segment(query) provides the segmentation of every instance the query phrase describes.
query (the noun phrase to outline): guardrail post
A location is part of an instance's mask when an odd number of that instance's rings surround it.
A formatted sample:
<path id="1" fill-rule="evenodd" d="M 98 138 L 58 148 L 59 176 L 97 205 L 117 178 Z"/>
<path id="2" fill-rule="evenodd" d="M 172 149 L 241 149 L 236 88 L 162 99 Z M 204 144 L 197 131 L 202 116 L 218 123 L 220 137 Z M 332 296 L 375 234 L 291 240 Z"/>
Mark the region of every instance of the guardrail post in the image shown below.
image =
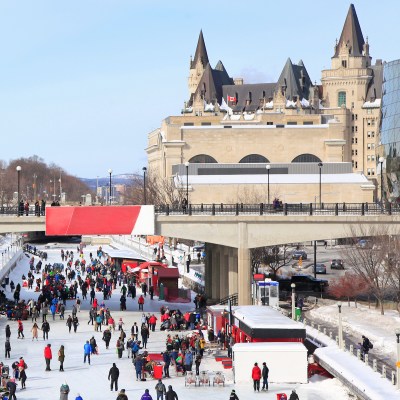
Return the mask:
<path id="1" fill-rule="evenodd" d="M 260 215 L 263 215 L 264 208 L 264 204 L 262 203 L 260 203 Z"/>
<path id="2" fill-rule="evenodd" d="M 336 343 L 339 347 L 339 338 L 336 334 L 335 339 Z"/>
<path id="3" fill-rule="evenodd" d="M 235 211 L 235 215 L 238 216 L 239 214 L 239 205 L 237 202 L 235 208 L 236 208 Z"/>
<path id="4" fill-rule="evenodd" d="M 364 203 L 362 203 L 361 208 L 361 215 L 364 216 L 365 214 L 365 207 Z"/>
<path id="5" fill-rule="evenodd" d="M 284 203 L 284 215 L 287 216 L 288 214 L 288 208 L 287 203 Z"/>
<path id="6" fill-rule="evenodd" d="M 202 214 L 204 210 L 204 208 L 203 203 L 201 203 L 201 205 L 200 210 Z"/>
<path id="7" fill-rule="evenodd" d="M 346 212 L 346 204 L 344 201 L 343 206 L 343 212 Z"/>
<path id="8" fill-rule="evenodd" d="M 330 339 L 333 339 L 333 333 L 331 330 L 329 334 Z"/>
<path id="9" fill-rule="evenodd" d="M 240 206 L 240 211 L 244 212 L 243 211 L 244 209 L 244 206 L 242 202 Z"/>
<path id="10" fill-rule="evenodd" d="M 170 208 L 168 203 L 166 206 L 166 215 L 169 216 L 170 212 Z"/>
<path id="11" fill-rule="evenodd" d="M 359 349 L 357 349 L 357 358 L 360 359 L 361 359 L 361 350 Z"/>
<path id="12" fill-rule="evenodd" d="M 213 202 L 212 207 L 212 215 L 215 216 L 215 205 Z"/>
<path id="13" fill-rule="evenodd" d="M 373 361 L 373 371 L 376 372 L 377 372 L 377 361 L 375 358 Z"/>
<path id="14" fill-rule="evenodd" d="M 324 210 L 324 203 L 321 203 L 321 209 Z"/>
<path id="15" fill-rule="evenodd" d="M 393 371 L 391 371 L 391 379 L 392 385 L 395 385 L 396 383 L 396 373 Z"/>
<path id="16" fill-rule="evenodd" d="M 386 378 L 386 365 L 382 365 L 382 378 Z"/>
<path id="17" fill-rule="evenodd" d="M 307 325 L 307 321 L 305 317 L 303 320 L 303 324 L 306 326 Z"/>
<path id="18" fill-rule="evenodd" d="M 364 357 L 364 361 L 366 365 L 370 365 L 368 363 L 368 357 L 369 359 L 368 354 L 365 354 Z"/>
<path id="19" fill-rule="evenodd" d="M 335 206 L 335 216 L 338 216 L 339 212 L 338 211 L 338 203 L 336 203 Z"/>
<path id="20" fill-rule="evenodd" d="M 191 217 L 192 213 L 192 204 L 189 204 L 188 209 L 188 215 L 190 215 Z"/>
<path id="21" fill-rule="evenodd" d="M 365 211 L 368 212 L 368 209 L 369 205 L 367 201 L 365 204 Z"/>
<path id="22" fill-rule="evenodd" d="M 300 212 L 302 212 L 302 206 L 303 206 L 301 202 L 299 206 L 300 208 Z"/>
<path id="23" fill-rule="evenodd" d="M 222 202 L 220 205 L 220 211 L 223 212 L 224 206 Z"/>
<path id="24" fill-rule="evenodd" d="M 392 204 L 390 203 L 388 203 L 388 215 L 392 215 Z"/>
<path id="25" fill-rule="evenodd" d="M 325 335 L 327 335 L 327 330 L 325 326 L 323 329 L 324 336 Z"/>
<path id="26" fill-rule="evenodd" d="M 354 345 L 352 344 L 350 344 L 349 349 L 349 353 L 350 351 L 351 355 L 354 355 Z"/>
<path id="27" fill-rule="evenodd" d="M 312 203 L 310 203 L 310 207 L 309 214 L 310 216 L 313 215 Z"/>
<path id="28" fill-rule="evenodd" d="M 319 324 L 317 327 L 318 332 L 320 332 L 321 328 L 321 327 Z"/>

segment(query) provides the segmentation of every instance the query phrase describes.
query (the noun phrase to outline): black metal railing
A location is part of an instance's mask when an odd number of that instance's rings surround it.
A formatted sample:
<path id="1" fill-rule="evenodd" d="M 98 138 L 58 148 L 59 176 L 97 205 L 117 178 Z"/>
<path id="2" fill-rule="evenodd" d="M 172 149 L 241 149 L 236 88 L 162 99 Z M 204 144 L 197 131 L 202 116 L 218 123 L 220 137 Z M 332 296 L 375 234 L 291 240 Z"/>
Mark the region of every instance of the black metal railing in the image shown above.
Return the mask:
<path id="1" fill-rule="evenodd" d="M 33 206 L 28 209 L 22 209 L 21 207 L 13 206 L 2 206 L 4 207 L 0 207 L 0 216 L 22 216 L 20 217 L 27 216 L 44 216 L 45 214 L 45 208 L 40 207 L 38 208 L 33 207 Z"/>
<path id="2" fill-rule="evenodd" d="M 231 204 L 216 203 L 210 204 L 205 204 L 190 204 L 184 207 L 180 205 L 159 205 L 155 207 L 156 214 L 165 215 L 230 215 L 234 216 L 243 215 L 298 215 L 333 216 L 354 215 L 359 216 L 370 215 L 400 215 L 400 205 L 390 203 L 383 205 L 372 203 L 324 203 L 320 204 L 312 203 L 298 203 L 294 204 L 286 203 L 275 206 L 271 204 L 260 203 L 258 204 L 245 204 L 241 203 Z"/>

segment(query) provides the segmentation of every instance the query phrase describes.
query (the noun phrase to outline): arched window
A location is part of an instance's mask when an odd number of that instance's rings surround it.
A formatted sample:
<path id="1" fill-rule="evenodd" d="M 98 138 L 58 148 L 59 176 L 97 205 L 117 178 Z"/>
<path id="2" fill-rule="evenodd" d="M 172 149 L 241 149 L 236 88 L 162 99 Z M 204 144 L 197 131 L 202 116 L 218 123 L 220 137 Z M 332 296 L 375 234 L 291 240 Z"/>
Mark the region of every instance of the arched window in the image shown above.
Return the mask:
<path id="1" fill-rule="evenodd" d="M 212 157 L 208 155 L 204 154 L 200 154 L 193 157 L 189 160 L 189 163 L 217 163 L 217 161 Z"/>
<path id="2" fill-rule="evenodd" d="M 251 154 L 242 158 L 239 162 L 240 163 L 269 163 L 270 161 L 265 157 L 261 155 L 257 154 Z"/>
<path id="3" fill-rule="evenodd" d="M 346 92 L 342 91 L 338 93 L 338 107 L 341 107 L 342 105 L 346 105 Z"/>
<path id="4" fill-rule="evenodd" d="M 317 163 L 322 161 L 316 156 L 312 154 L 301 154 L 293 159 L 292 162 L 293 163 Z"/>

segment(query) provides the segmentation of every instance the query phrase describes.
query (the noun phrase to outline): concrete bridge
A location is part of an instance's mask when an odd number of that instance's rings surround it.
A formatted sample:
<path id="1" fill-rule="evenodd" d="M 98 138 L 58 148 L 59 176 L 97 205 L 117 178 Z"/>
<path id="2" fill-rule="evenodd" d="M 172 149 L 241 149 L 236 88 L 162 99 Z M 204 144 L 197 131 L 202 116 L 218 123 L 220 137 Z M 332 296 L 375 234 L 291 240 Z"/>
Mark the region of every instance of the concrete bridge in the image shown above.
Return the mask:
<path id="1" fill-rule="evenodd" d="M 352 237 L 357 230 L 362 226 L 365 231 L 384 226 L 386 234 L 398 234 L 400 222 L 400 213 L 377 213 L 365 214 L 358 211 L 352 214 L 348 211 L 339 215 L 322 209 L 318 216 L 314 212 L 311 216 L 308 209 L 303 215 L 295 215 L 283 212 L 258 214 L 258 210 L 253 215 L 228 212 L 222 213 L 211 212 L 198 215 L 194 213 L 167 213 L 155 215 L 155 234 L 164 236 L 191 240 L 202 241 L 206 242 L 206 263 L 205 280 L 207 293 L 210 298 L 219 299 L 238 292 L 239 305 L 251 304 L 251 270 L 250 249 L 258 247 L 318 240 Z M 0 232 L 4 233 L 13 232 L 24 232 L 45 231 L 45 216 L 1 216 L 0 221 Z"/>

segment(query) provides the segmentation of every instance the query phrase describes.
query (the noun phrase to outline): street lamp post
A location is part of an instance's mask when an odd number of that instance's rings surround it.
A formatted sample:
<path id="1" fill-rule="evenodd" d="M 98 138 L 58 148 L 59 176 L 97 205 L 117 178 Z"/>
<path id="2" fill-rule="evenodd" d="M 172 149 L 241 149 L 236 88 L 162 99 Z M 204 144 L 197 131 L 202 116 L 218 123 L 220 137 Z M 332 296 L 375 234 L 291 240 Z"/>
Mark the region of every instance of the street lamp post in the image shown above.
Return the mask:
<path id="1" fill-rule="evenodd" d="M 292 319 L 295 320 L 295 289 L 296 285 L 293 283 L 291 284 L 292 294 Z"/>
<path id="2" fill-rule="evenodd" d="M 112 188 L 112 169 L 110 169 L 108 170 L 109 176 L 109 204 L 111 205 Z"/>
<path id="3" fill-rule="evenodd" d="M 189 194 L 188 177 L 189 167 L 190 163 L 189 162 L 185 162 L 186 172 L 186 196 L 187 204 L 189 204 Z"/>
<path id="4" fill-rule="evenodd" d="M 322 175 L 322 171 L 323 163 L 321 162 L 318 163 L 319 171 L 319 199 L 320 211 L 322 207 Z"/>
<path id="5" fill-rule="evenodd" d="M 270 164 L 268 164 L 266 165 L 267 173 L 267 194 L 268 206 L 270 203 L 270 171 L 271 167 Z"/>
<path id="6" fill-rule="evenodd" d="M 143 186 L 144 200 L 144 204 L 145 206 L 147 202 L 146 195 L 146 174 L 147 168 L 145 167 L 142 168 L 143 172 Z"/>
<path id="7" fill-rule="evenodd" d="M 339 340 L 339 348 L 342 350 L 344 346 L 343 345 L 343 335 L 342 318 L 342 312 L 341 314 L 342 303 L 340 302 L 337 303 L 339 315 L 339 330 L 338 334 Z"/>
<path id="8" fill-rule="evenodd" d="M 33 200 L 36 201 L 36 192 L 37 194 L 36 183 L 37 176 L 35 173 L 33 176 L 34 182 L 33 186 L 34 192 L 34 196 Z"/>
<path id="9" fill-rule="evenodd" d="M 397 353 L 396 372 L 396 383 L 397 389 L 400 389 L 400 330 L 398 327 L 395 331 L 396 336 L 397 340 Z"/>
<path id="10" fill-rule="evenodd" d="M 381 181 L 380 188 L 380 197 L 381 205 L 383 208 L 384 187 L 383 189 L 383 169 L 384 157 L 381 157 L 379 158 L 380 168 Z"/>
<path id="11" fill-rule="evenodd" d="M 17 166 L 16 168 L 17 174 L 17 216 L 21 215 L 20 214 L 20 209 L 19 211 L 20 203 L 20 180 L 21 166 Z"/>

